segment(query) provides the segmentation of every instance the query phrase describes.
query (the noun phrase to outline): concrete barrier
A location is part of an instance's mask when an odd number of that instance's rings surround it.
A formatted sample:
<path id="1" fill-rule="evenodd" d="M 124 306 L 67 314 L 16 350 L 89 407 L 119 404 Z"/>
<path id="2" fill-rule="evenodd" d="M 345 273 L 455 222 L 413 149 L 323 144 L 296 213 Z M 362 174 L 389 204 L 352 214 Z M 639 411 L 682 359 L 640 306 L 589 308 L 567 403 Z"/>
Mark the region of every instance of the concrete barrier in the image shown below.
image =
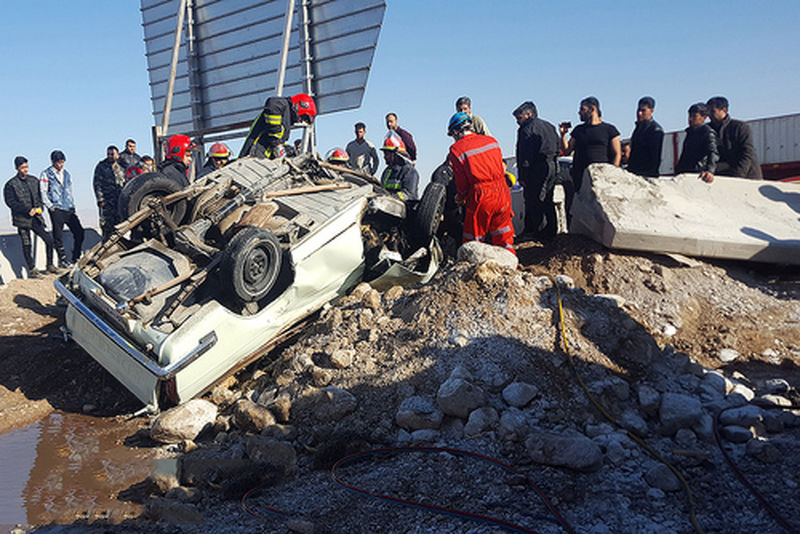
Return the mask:
<path id="1" fill-rule="evenodd" d="M 0 234 L 0 284 L 6 284 L 14 279 L 27 277 L 27 266 L 25 262 L 20 238 L 16 232 Z M 43 270 L 46 266 L 46 249 L 43 241 L 31 233 L 33 244 L 33 251 L 36 269 Z M 102 239 L 98 229 L 92 228 L 84 228 L 84 239 L 82 247 L 84 251 L 93 247 Z M 71 232 L 64 230 L 63 235 L 64 246 L 68 253 L 72 250 L 73 240 Z M 58 260 L 54 253 L 54 261 Z"/>

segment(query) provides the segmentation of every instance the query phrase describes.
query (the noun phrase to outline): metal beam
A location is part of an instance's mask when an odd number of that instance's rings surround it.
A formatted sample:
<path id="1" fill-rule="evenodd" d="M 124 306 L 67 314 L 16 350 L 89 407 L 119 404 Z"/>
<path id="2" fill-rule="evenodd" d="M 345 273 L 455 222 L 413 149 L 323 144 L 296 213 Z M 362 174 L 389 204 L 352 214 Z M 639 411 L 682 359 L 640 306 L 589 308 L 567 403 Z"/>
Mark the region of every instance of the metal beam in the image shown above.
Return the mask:
<path id="1" fill-rule="evenodd" d="M 161 131 L 159 133 L 161 137 L 167 134 L 169 123 L 169 117 L 171 109 L 174 86 L 176 72 L 177 68 L 180 45 L 182 34 L 184 17 L 186 10 L 187 0 L 180 0 L 174 43 L 172 52 L 171 69 L 170 76 L 164 109 L 162 119 Z"/>
<path id="2" fill-rule="evenodd" d="M 280 64 L 278 72 L 278 77 L 276 87 L 276 95 L 281 96 L 283 92 L 287 60 L 291 34 L 291 27 L 293 22 L 294 8 L 295 0 L 287 0 L 287 7 L 285 19 L 285 23 L 283 33 L 283 42 L 281 51 Z"/>

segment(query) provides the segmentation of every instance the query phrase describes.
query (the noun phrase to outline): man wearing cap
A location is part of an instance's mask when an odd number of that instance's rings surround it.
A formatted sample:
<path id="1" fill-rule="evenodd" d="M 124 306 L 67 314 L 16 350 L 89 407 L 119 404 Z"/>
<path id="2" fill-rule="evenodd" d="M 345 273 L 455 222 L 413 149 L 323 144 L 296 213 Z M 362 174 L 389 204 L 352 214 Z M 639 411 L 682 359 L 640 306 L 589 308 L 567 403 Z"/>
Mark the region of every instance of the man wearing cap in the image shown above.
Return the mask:
<path id="1" fill-rule="evenodd" d="M 46 268 L 48 273 L 56 273 L 60 271 L 53 265 L 53 243 L 51 237 L 46 231 L 44 219 L 42 213 L 42 200 L 39 189 L 39 183 L 36 177 L 28 174 L 29 167 L 27 158 L 18 155 L 13 161 L 17 172 L 4 186 L 4 198 L 12 214 L 12 224 L 16 227 L 22 243 L 22 249 L 27 268 L 28 278 L 41 278 L 41 273 L 36 269 L 32 252 L 31 231 L 45 242 L 46 249 Z"/>
<path id="2" fill-rule="evenodd" d="M 492 244 L 515 254 L 513 246 L 513 235 L 511 199 L 509 188 L 506 182 L 501 149 L 498 143 L 493 137 L 476 134 L 472 131 L 472 121 L 465 112 L 458 112 L 451 117 L 448 126 L 448 135 L 456 139 L 450 149 L 448 158 L 452 169 L 457 191 L 456 201 L 465 205 L 466 211 L 465 215 L 462 242 L 491 240 Z"/>
<path id="3" fill-rule="evenodd" d="M 67 225 L 73 237 L 72 263 L 76 262 L 80 257 L 84 234 L 84 230 L 76 214 L 70 173 L 65 168 L 65 154 L 59 150 L 53 150 L 50 156 L 52 165 L 42 172 L 39 179 L 40 190 L 42 203 L 49 212 L 52 225 L 54 247 L 58 255 L 61 267 L 69 267 L 70 263 L 65 252 L 62 239 L 63 226 Z"/>
<path id="4" fill-rule="evenodd" d="M 388 191 L 404 201 L 418 200 L 418 188 L 419 176 L 417 171 L 411 163 L 404 142 L 396 134 L 387 136 L 381 149 L 384 154 L 384 159 L 387 166 L 384 170 L 381 177 L 381 185 Z"/>

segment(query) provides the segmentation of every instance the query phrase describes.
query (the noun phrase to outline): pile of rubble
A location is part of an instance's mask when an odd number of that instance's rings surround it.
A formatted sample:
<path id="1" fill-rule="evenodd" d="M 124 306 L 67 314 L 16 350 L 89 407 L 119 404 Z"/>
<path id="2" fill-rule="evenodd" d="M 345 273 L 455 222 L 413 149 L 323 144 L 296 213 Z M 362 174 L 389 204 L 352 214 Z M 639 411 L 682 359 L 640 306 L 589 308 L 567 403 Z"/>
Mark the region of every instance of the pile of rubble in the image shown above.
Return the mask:
<path id="1" fill-rule="evenodd" d="M 716 266 L 661 257 L 627 256 L 600 250 L 565 255 L 557 242 L 548 258 L 539 250 L 520 250 L 523 265 L 539 253 L 537 265 L 515 271 L 492 262 L 457 264 L 443 270 L 430 285 L 409 289 L 394 287 L 381 294 L 364 284 L 323 313 L 297 340 L 269 360 L 216 388 L 210 395 L 157 416 L 150 435 L 180 456 L 178 477 L 151 482 L 145 516 L 178 523 L 197 522 L 196 532 L 266 529 L 277 532 L 493 532 L 494 527 L 406 508 L 350 493 L 330 479 L 330 466 L 347 454 L 379 448 L 418 445 L 458 448 L 497 458 L 531 477 L 578 532 L 691 532 L 688 499 L 678 478 L 630 437 L 638 434 L 683 474 L 691 488 L 698 521 L 707 532 L 776 532 L 780 529 L 729 469 L 714 439 L 714 417 L 718 413 L 723 446 L 739 467 L 796 529 L 800 522 L 796 499 L 800 468 L 800 414 L 797 388 L 800 378 L 800 307 L 792 286 L 769 285 L 758 275 Z M 407 453 L 369 458 L 341 469 L 339 475 L 370 491 L 493 517 L 544 533 L 564 531 L 523 478 L 457 455 Z M 562 349 L 557 283 L 563 300 L 567 342 L 576 362 L 574 371 Z M 618 423 L 613 426 L 591 403 L 574 372 Z M 238 510 L 240 496 L 256 486 L 262 488 L 247 499 L 253 515 Z M 264 505 L 283 512 L 262 519 Z"/>

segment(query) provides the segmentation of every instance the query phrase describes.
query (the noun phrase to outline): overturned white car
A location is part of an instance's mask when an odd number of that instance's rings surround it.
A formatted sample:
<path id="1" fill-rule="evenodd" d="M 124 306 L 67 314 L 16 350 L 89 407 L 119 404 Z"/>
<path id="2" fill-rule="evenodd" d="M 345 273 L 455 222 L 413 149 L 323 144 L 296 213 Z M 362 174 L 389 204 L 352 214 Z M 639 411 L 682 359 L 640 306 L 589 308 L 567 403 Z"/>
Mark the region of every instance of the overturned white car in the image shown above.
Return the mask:
<path id="1" fill-rule="evenodd" d="M 244 157 L 184 188 L 160 173 L 142 175 L 127 184 L 120 201 L 127 218 L 110 238 L 90 251 L 71 271 L 55 282 L 57 290 L 67 299 L 66 333 L 153 411 L 187 400 L 204 392 L 231 373 L 260 357 L 302 324 L 303 320 L 365 279 L 381 290 L 391 285 L 427 281 L 436 272 L 442 255 L 434 236 L 445 198 L 424 197 L 418 206 L 408 206 L 365 177 L 344 172 L 308 156 L 270 160 Z"/>

